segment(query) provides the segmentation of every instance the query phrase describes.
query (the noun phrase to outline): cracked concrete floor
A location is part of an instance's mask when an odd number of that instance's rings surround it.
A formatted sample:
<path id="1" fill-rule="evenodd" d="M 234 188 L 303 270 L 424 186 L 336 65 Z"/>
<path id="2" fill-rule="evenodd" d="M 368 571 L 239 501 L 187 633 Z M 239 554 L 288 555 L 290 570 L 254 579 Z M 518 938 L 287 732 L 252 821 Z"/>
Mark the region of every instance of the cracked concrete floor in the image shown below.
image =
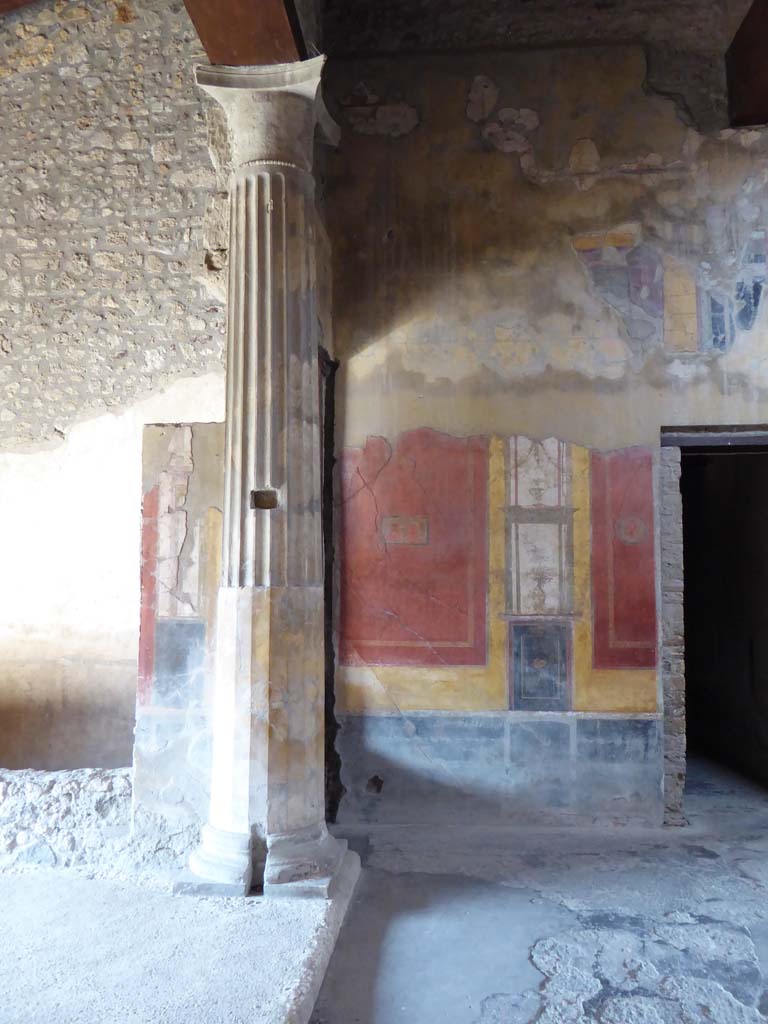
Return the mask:
<path id="1" fill-rule="evenodd" d="M 686 796 L 687 828 L 637 831 L 624 829 L 533 832 L 379 828 L 351 839 L 363 858 L 364 872 L 314 1010 L 312 1024 L 684 1024 L 758 1024 L 768 1012 L 768 792 L 711 763 L 692 762 Z"/>

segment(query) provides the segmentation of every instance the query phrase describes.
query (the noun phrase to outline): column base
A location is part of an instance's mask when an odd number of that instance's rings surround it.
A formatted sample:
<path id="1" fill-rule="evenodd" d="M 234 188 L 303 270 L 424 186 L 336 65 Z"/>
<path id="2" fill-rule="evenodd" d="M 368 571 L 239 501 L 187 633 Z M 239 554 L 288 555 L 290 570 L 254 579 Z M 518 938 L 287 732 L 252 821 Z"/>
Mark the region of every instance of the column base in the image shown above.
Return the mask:
<path id="1" fill-rule="evenodd" d="M 264 895 L 271 898 L 288 897 L 306 899 L 327 899 L 333 896 L 343 875 L 342 869 L 347 851 L 347 841 L 334 838 L 324 824 L 306 829 L 268 836 L 263 888 Z"/>
<path id="2" fill-rule="evenodd" d="M 201 885 L 194 890 L 201 893 L 203 883 L 211 894 L 218 893 L 224 895 L 246 895 L 251 891 L 253 871 L 251 835 L 224 831 L 207 824 L 202 827 L 202 840 L 200 845 L 189 857 L 189 868 L 193 875 L 201 880 Z M 185 892 L 195 887 L 195 882 L 185 883 Z"/>

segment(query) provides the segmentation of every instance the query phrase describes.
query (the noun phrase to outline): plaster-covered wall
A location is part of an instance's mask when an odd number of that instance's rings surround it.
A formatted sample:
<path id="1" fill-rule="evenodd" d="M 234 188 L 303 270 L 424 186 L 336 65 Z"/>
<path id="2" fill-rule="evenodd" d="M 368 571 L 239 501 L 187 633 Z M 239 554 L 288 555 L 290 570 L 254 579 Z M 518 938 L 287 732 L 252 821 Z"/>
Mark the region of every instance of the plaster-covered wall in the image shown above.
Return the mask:
<path id="1" fill-rule="evenodd" d="M 121 413 L 98 416 L 72 428 L 66 441 L 57 448 L 34 453 L 0 452 L 0 493 L 13 498 L 3 501 L 0 546 L 3 582 L 0 592 L 0 764 L 4 767 L 68 768 L 121 766 L 131 763 L 139 636 L 142 464 L 143 424 L 166 420 L 223 419 L 224 393 L 221 373 L 182 381 Z"/>
<path id="2" fill-rule="evenodd" d="M 759 422 L 765 419 L 768 367 L 764 354 L 766 308 L 761 302 L 768 198 L 765 132 L 731 130 L 704 137 L 682 123 L 672 102 L 644 91 L 645 61 L 640 49 L 604 49 L 336 64 L 330 80 L 346 132 L 327 169 L 326 208 L 335 251 L 334 326 L 344 400 L 340 436 L 345 444 L 361 445 L 372 432 L 386 436 L 425 425 L 451 432 L 554 436 L 599 448 L 658 443 L 659 423 Z"/>
<path id="3" fill-rule="evenodd" d="M 345 795 L 340 817 L 392 821 L 450 814 L 457 798 L 486 815 L 658 820 L 662 812 L 662 713 L 658 669 L 658 446 L 661 425 L 764 422 L 768 416 L 765 283 L 768 248 L 768 135 L 758 131 L 698 133 L 673 101 L 648 88 L 646 56 L 638 47 L 603 48 L 335 63 L 330 86 L 345 133 L 326 170 L 325 207 L 335 249 L 334 324 L 339 370 L 339 664 L 336 694 Z"/>
<path id="4" fill-rule="evenodd" d="M 162 819 L 174 835 L 205 820 L 208 805 L 211 749 L 210 717 L 217 596 L 221 570 L 221 544 L 224 485 L 224 424 L 208 422 L 146 426 L 143 439 L 141 607 L 134 763 L 134 820 L 141 826 L 141 818 Z"/>
<path id="5" fill-rule="evenodd" d="M 208 151 L 205 108 L 192 78 L 193 65 L 206 58 L 181 0 L 60 0 L 36 3 L 0 19 L 0 102 L 3 130 L 0 140 L 0 535 L 0 765 L 8 767 L 71 768 L 130 764 L 133 735 L 139 619 L 141 436 L 145 422 L 223 418 L 222 360 L 223 306 L 216 284 L 225 260 L 223 204 Z"/>

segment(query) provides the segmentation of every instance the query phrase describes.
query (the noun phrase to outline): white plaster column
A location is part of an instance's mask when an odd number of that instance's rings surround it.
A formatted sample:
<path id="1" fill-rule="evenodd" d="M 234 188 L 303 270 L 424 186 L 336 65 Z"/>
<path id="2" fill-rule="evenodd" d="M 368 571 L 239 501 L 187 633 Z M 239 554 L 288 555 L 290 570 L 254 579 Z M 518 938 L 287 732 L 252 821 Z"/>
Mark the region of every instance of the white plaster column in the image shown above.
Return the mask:
<path id="1" fill-rule="evenodd" d="M 265 67 L 198 67 L 197 83 L 224 107 L 234 161 L 230 192 L 230 224 L 225 475 L 222 576 L 218 600 L 213 717 L 213 751 L 210 810 L 201 846 L 190 858 L 190 868 L 200 877 L 246 892 L 263 872 L 265 894 L 327 895 L 347 848 L 326 832 L 324 800 L 324 635 L 320 441 L 313 151 L 316 126 L 333 142 L 338 131 L 325 110 L 319 91 L 324 57 L 305 62 Z"/>

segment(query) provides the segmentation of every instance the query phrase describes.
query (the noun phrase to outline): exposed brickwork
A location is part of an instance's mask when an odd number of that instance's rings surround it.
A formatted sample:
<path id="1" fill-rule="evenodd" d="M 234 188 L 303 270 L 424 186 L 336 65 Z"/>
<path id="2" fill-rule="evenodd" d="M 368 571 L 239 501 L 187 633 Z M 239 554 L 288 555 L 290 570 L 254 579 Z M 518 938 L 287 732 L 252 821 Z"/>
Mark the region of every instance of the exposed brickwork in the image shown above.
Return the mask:
<path id="1" fill-rule="evenodd" d="M 215 182 L 208 151 L 203 101 L 192 80 L 193 65 L 205 58 L 181 0 L 60 0 L 32 6 L 0 20 L 0 106 L 4 114 L 0 145 L 0 446 L 30 444 L 60 437 L 72 421 L 94 411 L 122 406 L 167 384 L 173 377 L 197 374 L 222 365 L 223 308 L 200 281 L 207 275 L 204 247 L 204 217 Z"/>
<path id="2" fill-rule="evenodd" d="M 671 447 L 661 449 L 660 472 L 662 638 L 662 674 L 664 713 L 664 763 L 665 823 L 675 825 L 684 824 L 683 809 L 683 791 L 685 783 L 686 765 L 684 632 L 683 598 L 684 588 L 682 501 L 680 488 L 681 457 L 679 448 Z"/>

